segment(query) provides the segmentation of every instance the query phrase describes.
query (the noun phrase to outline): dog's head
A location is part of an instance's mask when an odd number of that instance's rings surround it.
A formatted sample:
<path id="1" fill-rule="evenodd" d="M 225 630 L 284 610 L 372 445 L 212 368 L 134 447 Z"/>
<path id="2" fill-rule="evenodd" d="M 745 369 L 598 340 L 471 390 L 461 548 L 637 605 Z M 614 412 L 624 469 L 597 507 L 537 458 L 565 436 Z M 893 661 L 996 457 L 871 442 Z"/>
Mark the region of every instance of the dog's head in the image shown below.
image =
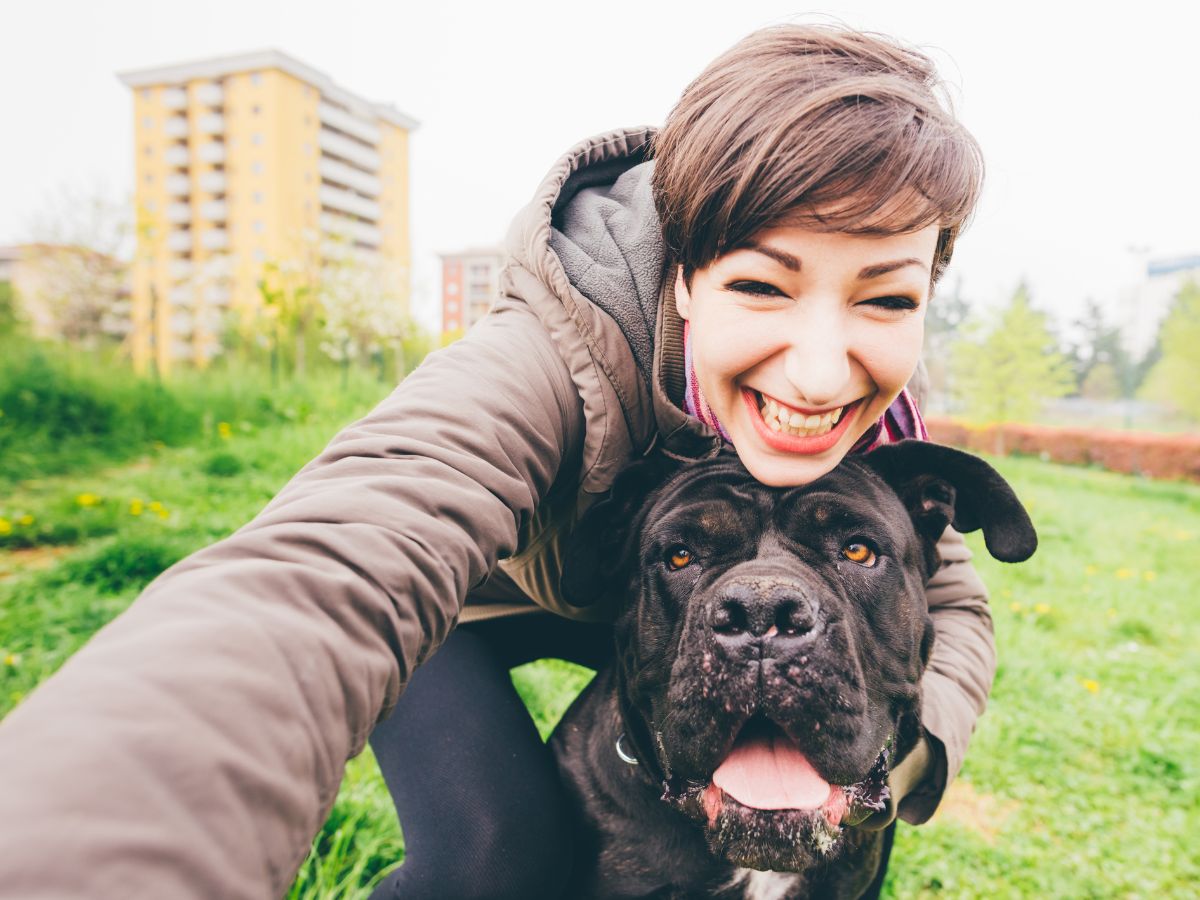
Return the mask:
<path id="1" fill-rule="evenodd" d="M 934 640 L 923 587 L 939 563 L 935 544 L 948 523 L 965 532 L 982 528 L 989 551 L 999 559 L 1018 562 L 1033 554 L 1037 538 L 1027 515 L 1003 477 L 980 459 L 933 443 L 905 441 L 845 460 L 835 471 L 804 487 L 771 489 L 755 481 L 732 453 L 671 471 L 660 462 L 641 462 L 621 476 L 610 498 L 590 508 L 568 543 L 562 588 L 569 601 L 581 606 L 615 594 L 627 598 L 617 625 L 619 699 L 627 737 L 642 764 L 665 785 L 663 798 L 702 824 L 713 853 L 743 867 L 799 871 L 836 854 L 842 826 L 855 824 L 884 804 L 888 767 L 909 752 L 919 735 L 919 681 Z"/>

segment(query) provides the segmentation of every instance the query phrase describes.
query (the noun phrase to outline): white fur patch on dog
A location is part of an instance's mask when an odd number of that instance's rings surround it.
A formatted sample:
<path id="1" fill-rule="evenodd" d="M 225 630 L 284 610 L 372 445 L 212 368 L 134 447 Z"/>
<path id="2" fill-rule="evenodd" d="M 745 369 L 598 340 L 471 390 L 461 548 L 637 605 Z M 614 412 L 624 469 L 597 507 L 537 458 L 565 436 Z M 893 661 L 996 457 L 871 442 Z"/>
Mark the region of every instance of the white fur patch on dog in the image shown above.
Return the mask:
<path id="1" fill-rule="evenodd" d="M 739 868 L 727 884 L 730 888 L 742 886 L 745 900 L 782 900 L 798 886 L 800 878 L 797 874 L 755 870 L 747 868 Z"/>

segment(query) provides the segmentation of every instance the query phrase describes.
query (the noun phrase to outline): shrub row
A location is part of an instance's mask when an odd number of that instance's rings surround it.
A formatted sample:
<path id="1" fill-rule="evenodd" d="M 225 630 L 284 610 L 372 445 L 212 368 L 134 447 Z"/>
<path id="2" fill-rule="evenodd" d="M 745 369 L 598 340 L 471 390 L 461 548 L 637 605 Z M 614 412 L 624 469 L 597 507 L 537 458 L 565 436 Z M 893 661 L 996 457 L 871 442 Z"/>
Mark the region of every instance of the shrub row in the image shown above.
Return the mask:
<path id="1" fill-rule="evenodd" d="M 1059 428 L 1039 425 L 1008 423 L 1001 425 L 973 426 L 945 418 L 932 418 L 925 420 L 934 441 L 986 453 L 1007 453 L 1032 456 L 1067 464 L 1092 465 L 1113 471 L 1167 479 L 1183 479 L 1200 482 L 1200 435 L 1164 434 L 1080 428 Z"/>

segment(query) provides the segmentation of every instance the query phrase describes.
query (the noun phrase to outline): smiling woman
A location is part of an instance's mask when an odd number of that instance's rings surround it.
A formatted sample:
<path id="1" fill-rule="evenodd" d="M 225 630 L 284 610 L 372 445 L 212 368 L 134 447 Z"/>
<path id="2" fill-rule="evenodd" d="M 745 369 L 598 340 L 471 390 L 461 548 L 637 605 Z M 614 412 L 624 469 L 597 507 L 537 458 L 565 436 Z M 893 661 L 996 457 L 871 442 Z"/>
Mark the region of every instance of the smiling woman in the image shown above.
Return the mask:
<path id="1" fill-rule="evenodd" d="M 42 896 L 280 896 L 329 808 L 345 762 L 370 738 L 401 819 L 409 857 L 376 888 L 380 896 L 525 897 L 558 895 L 575 865 L 624 864 L 574 836 L 575 809 L 507 674 L 509 666 L 548 655 L 597 665 L 610 659 L 622 592 L 594 593 L 627 536 L 621 517 L 573 558 L 579 583 L 564 591 L 563 555 L 582 511 L 606 502 L 632 461 L 662 456 L 685 462 L 716 457 L 731 443 L 754 477 L 771 485 L 806 485 L 851 454 L 903 437 L 924 437 L 917 405 L 904 387 L 916 363 L 926 305 L 979 190 L 979 150 L 939 97 L 939 83 L 929 59 L 889 38 L 839 28 L 783 26 L 754 33 L 716 60 L 688 88 L 662 130 L 622 129 L 580 142 L 555 164 L 509 231 L 508 258 L 495 308 L 465 339 L 432 356 L 369 416 L 347 428 L 248 525 L 164 572 L 131 607 L 8 719 L 0 733 L 0 775 L 10 829 L 0 831 L 0 885 L 40 886 Z M 926 820 L 958 768 L 995 671 L 987 603 L 960 536 L 948 529 L 926 595 L 936 637 L 908 753 L 888 775 L 889 801 L 856 829 Z M 796 745 L 814 767 L 778 788 L 781 798 L 807 798 L 812 786 L 855 783 L 866 777 L 878 744 L 854 763 Z M 687 545 L 654 562 L 678 580 L 704 576 Z M 649 770 L 655 744 L 626 721 L 632 749 Z M 684 640 L 679 628 L 650 624 L 644 639 L 669 647 Z M 622 765 L 616 746 L 587 765 Z M 658 785 L 644 799 L 663 816 Z M 811 713 L 837 705 L 826 695 Z"/>

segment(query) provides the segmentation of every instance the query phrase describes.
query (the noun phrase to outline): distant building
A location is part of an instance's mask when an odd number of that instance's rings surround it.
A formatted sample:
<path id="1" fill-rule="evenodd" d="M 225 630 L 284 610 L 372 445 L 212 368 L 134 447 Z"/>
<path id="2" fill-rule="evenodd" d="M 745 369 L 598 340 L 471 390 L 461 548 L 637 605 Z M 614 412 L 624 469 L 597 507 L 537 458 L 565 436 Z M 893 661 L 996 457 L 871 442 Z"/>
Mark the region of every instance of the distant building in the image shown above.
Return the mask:
<path id="1" fill-rule="evenodd" d="M 407 309 L 410 279 L 409 194 L 409 136 L 419 123 L 389 105 L 368 101 L 336 85 L 328 76 L 279 51 L 270 50 L 119 73 L 120 79 L 134 91 L 138 249 L 134 264 L 131 343 L 135 366 L 144 371 L 153 360 L 161 372 L 183 360 L 202 366 L 220 351 L 219 336 L 228 312 L 244 314 L 260 304 L 258 285 L 268 264 L 315 273 L 327 262 L 350 257 L 381 263 L 395 283 L 390 285 Z"/>
<path id="2" fill-rule="evenodd" d="M 1184 284 L 1190 280 L 1200 283 L 1200 254 L 1148 260 L 1146 267 L 1146 278 L 1134 291 L 1130 302 L 1126 304 L 1122 314 L 1126 347 L 1136 360 L 1142 358 L 1153 346 L 1160 327 L 1170 308 L 1172 300 Z"/>
<path id="3" fill-rule="evenodd" d="M 505 251 L 499 247 L 482 247 L 442 255 L 442 332 L 449 333 L 467 330 L 487 313 L 499 294 L 499 275 L 505 259 Z"/>
<path id="4" fill-rule="evenodd" d="M 132 329 L 129 270 L 120 260 L 88 248 L 42 242 L 0 247 L 0 281 L 11 285 L 16 313 L 27 323 L 31 336 L 41 339 L 87 343 L 103 336 L 124 340 Z"/>

